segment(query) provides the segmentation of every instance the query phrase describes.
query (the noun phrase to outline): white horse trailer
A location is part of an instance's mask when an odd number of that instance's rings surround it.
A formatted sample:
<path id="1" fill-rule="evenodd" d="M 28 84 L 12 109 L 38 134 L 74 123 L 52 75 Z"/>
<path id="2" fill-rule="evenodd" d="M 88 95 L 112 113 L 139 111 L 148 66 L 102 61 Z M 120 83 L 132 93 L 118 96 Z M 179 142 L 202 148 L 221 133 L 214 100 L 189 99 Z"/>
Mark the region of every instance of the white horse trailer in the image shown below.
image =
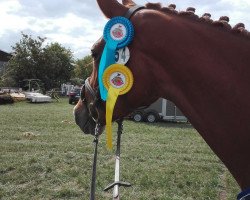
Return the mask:
<path id="1" fill-rule="evenodd" d="M 159 98 L 159 99 L 148 107 L 147 108 L 139 109 L 135 110 L 130 116 L 133 120 L 138 122 L 141 121 L 152 122 L 150 123 L 156 122 L 160 120 L 176 122 L 187 122 L 188 120 L 174 103 L 168 100 L 163 98 Z"/>

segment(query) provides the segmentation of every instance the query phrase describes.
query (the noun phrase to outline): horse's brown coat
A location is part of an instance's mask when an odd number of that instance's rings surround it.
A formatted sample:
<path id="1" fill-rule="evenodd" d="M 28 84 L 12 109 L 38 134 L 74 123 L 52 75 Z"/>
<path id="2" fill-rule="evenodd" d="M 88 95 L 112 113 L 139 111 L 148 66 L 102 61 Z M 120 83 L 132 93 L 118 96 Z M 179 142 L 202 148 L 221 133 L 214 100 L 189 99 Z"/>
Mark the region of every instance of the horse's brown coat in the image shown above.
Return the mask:
<path id="1" fill-rule="evenodd" d="M 248 34 L 241 34 L 237 32 L 232 32 L 226 28 L 216 27 L 209 23 L 204 23 L 199 19 L 195 20 L 182 16 L 164 13 L 157 10 L 146 9 L 138 11 L 131 19 L 135 29 L 135 36 L 133 42 L 129 46 L 131 57 L 127 65 L 133 73 L 135 81 L 133 88 L 128 94 L 119 97 L 114 112 L 114 120 L 126 115 L 139 106 L 149 105 L 159 97 L 163 97 L 175 102 L 211 148 L 225 164 L 237 181 L 242 189 L 250 188 L 250 161 L 249 157 L 250 149 L 250 90 L 250 40 Z M 97 1 L 102 11 L 109 18 L 122 15 L 129 9 L 115 0 Z M 92 87 L 97 87 L 96 73 L 100 61 L 96 59 L 91 78 Z M 105 116 L 104 102 L 98 108 L 100 122 L 104 122 Z M 102 41 L 96 44 L 93 50 L 100 56 L 105 42 Z M 81 102 L 75 109 L 77 119 L 81 121 L 78 116 L 85 107 Z M 86 92 L 86 97 L 91 103 L 90 95 Z"/>

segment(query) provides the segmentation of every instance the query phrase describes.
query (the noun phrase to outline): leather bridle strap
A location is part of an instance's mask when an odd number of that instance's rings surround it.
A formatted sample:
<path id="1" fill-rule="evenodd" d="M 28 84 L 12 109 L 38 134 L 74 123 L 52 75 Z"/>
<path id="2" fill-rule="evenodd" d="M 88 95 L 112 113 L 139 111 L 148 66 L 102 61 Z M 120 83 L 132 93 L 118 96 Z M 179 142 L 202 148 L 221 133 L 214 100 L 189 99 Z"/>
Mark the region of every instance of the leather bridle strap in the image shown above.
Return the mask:
<path id="1" fill-rule="evenodd" d="M 98 147 L 99 135 L 99 124 L 96 125 L 95 133 L 95 137 L 93 142 L 94 144 L 94 155 L 92 167 L 92 176 L 91 185 L 90 200 L 95 200 L 95 196 L 96 184 L 96 174 L 97 158 Z"/>
<path id="2" fill-rule="evenodd" d="M 85 81 L 85 86 L 91 94 L 94 99 L 96 98 L 96 94 L 94 90 L 91 86 L 89 80 L 89 79 L 88 77 Z"/>
<path id="3" fill-rule="evenodd" d="M 140 10 L 146 8 L 144 6 L 136 5 L 132 7 L 131 7 L 124 16 L 125 18 L 130 19 L 134 13 Z"/>

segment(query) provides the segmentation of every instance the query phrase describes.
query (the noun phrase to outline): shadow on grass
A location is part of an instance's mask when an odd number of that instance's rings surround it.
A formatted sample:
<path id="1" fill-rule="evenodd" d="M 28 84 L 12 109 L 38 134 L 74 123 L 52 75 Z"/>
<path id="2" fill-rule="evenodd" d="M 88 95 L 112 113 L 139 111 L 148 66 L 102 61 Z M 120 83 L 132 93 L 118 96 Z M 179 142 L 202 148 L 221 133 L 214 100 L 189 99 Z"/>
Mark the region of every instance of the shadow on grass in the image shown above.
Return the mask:
<path id="1" fill-rule="evenodd" d="M 163 121 L 154 123 L 138 122 L 133 122 L 136 123 L 141 123 L 147 126 L 152 126 L 164 128 L 193 128 L 192 124 L 188 122 L 176 122 L 166 121 Z M 131 121 L 133 120 L 128 120 Z"/>

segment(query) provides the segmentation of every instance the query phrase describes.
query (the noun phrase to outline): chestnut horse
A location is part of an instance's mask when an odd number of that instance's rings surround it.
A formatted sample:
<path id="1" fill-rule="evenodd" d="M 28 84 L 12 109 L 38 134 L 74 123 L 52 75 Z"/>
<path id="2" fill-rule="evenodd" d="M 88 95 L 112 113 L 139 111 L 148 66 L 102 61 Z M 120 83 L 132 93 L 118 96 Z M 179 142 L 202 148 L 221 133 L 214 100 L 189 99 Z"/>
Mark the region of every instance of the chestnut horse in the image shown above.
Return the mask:
<path id="1" fill-rule="evenodd" d="M 161 96 L 172 101 L 179 107 L 195 128 L 214 152 L 222 161 L 229 170 L 243 190 L 250 188 L 250 65 L 250 41 L 249 36 L 242 35 L 225 28 L 207 23 L 174 13 L 163 12 L 164 9 L 160 8 L 158 10 L 146 8 L 138 11 L 130 18 L 135 30 L 135 36 L 129 47 L 131 57 L 127 65 L 131 70 L 134 76 L 134 84 L 130 92 L 119 97 L 114 110 L 113 120 L 120 119 L 139 107 L 149 105 Z M 100 59 L 105 43 L 101 37 L 93 46 L 92 53 L 94 60 L 93 72 L 86 83 L 88 87 L 83 87 L 82 96 L 83 101 L 80 100 L 74 109 L 76 123 L 84 132 L 93 134 L 96 123 L 100 123 L 104 128 L 105 124 L 105 103 L 99 99 L 97 73 Z M 129 0 L 125 1 L 121 4 L 115 0 L 97 0 L 101 10 L 108 19 L 117 16 L 123 16 L 134 3 Z"/>

